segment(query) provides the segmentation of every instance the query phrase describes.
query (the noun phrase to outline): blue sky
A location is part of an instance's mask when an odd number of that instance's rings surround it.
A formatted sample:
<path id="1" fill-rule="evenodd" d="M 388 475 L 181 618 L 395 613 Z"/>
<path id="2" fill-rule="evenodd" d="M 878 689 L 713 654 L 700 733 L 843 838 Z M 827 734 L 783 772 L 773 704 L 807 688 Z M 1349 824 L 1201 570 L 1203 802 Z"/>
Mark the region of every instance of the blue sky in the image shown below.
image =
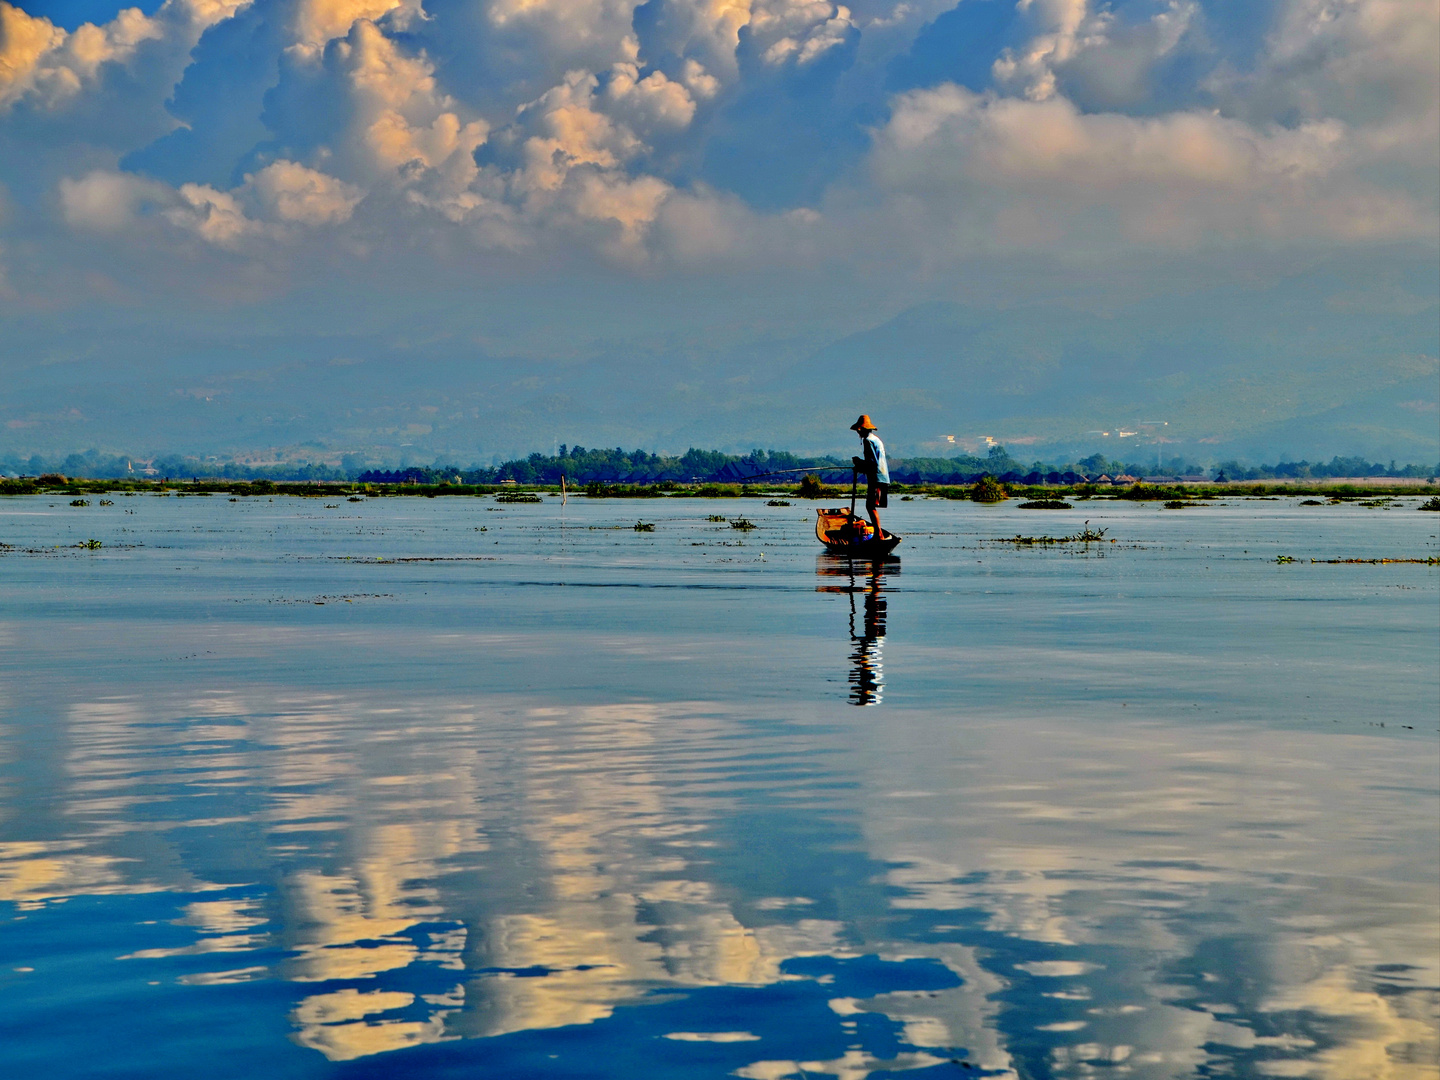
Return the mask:
<path id="1" fill-rule="evenodd" d="M 1267 321 L 1248 304 L 1212 313 L 1232 326 L 1219 367 L 1246 364 L 1245 340 L 1309 325 L 1335 296 L 1383 286 L 1432 311 L 1440 200 L 1440 14 L 1425 0 L 856 0 L 240 0 L 167 0 L 134 8 L 92 0 L 0 0 L 0 314 L 15 331 L 0 342 L 0 375 L 47 390 L 5 402 L 0 450 L 48 441 L 115 445 L 126 428 L 100 405 L 62 422 L 66 364 L 80 381 L 106 377 L 104 338 L 146 342 L 151 362 L 125 359 L 125 369 L 207 378 L 225 365 L 226 342 L 245 341 L 247 371 L 281 356 L 328 364 L 359 338 L 394 342 L 368 361 L 404 365 L 415 384 L 467 376 L 415 359 L 415 341 L 448 342 L 446 356 L 473 355 L 477 386 L 503 357 L 510 377 L 529 363 L 607 365 L 637 389 L 701 379 L 716 388 L 783 367 L 931 301 L 965 304 L 1006 325 L 1020 308 L 1063 331 L 1069 312 L 1134 311 L 1147 295 L 1182 296 L 1228 283 L 1242 296 L 1322 272 L 1325 288 Z M 682 430 L 726 444 L 726 427 L 692 418 L 670 430 L 635 428 L 633 436 L 659 445 Z M 394 438 L 331 427 L 314 434 L 329 446 Z M 1314 375 L 1374 362 L 1361 343 Z M 1422 334 L 1403 350 L 1421 365 L 1437 351 Z M 589 419 L 546 414 L 580 441 Z M 216 441 L 235 451 L 244 439 L 217 418 Z M 252 329 L 275 326 L 258 353 Z M 163 414 L 147 430 L 166 440 Z"/>

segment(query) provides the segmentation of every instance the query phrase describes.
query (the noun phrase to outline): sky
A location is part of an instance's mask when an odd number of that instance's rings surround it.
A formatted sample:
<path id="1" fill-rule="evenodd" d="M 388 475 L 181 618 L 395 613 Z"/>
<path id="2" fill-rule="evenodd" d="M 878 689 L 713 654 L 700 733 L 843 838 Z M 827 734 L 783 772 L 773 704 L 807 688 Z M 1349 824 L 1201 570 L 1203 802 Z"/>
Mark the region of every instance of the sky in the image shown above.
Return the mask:
<path id="1" fill-rule="evenodd" d="M 1185 453 L 1440 455 L 1440 3 L 1415 0 L 726 0 L 173 0 L 127 8 L 108 0 L 0 0 L 0 452 L 179 452 L 475 460 L 568 444 L 829 450 L 848 446 L 850 413 L 869 410 L 907 451 L 1002 442 L 1077 449 L 1144 420 Z"/>

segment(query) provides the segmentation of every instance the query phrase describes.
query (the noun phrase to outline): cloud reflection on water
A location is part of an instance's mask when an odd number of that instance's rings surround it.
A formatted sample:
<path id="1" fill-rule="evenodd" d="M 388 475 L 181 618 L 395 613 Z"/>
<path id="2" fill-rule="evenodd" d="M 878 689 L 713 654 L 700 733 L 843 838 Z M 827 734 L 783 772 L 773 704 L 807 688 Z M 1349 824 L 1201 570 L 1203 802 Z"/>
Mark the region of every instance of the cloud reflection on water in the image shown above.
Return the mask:
<path id="1" fill-rule="evenodd" d="M 1047 717 L 963 718 L 953 711 L 888 710 L 886 724 L 849 724 L 798 706 L 762 728 L 733 706 L 698 701 L 565 707 L 516 696 L 473 702 L 274 692 L 254 688 L 74 703 L 65 712 L 64 834 L 0 851 L 0 897 L 30 908 L 69 896 L 169 891 L 188 897 L 173 922 L 195 935 L 188 945 L 126 952 L 126 963 L 202 963 L 179 978 L 191 986 L 279 977 L 298 986 L 291 1014 L 297 1041 L 336 1062 L 443 1041 L 600 1023 L 662 990 L 765 986 L 800 978 L 786 967 L 799 957 L 927 958 L 955 972 L 960 985 L 924 993 L 895 990 L 832 1000 L 835 1023 L 861 1041 L 841 1058 L 773 1059 L 759 1042 L 737 1076 L 784 1076 L 803 1070 L 854 1077 L 941 1062 L 959 1047 L 980 1067 L 1015 1076 L 1017 1058 L 1058 1076 L 1087 1075 L 1102 1064 L 1139 1076 L 1187 1076 L 1202 1068 L 1339 1079 L 1433 1076 L 1436 982 L 1433 792 L 1416 801 L 1428 775 L 1408 744 L 1355 736 L 1308 737 L 1222 725 L 1068 724 Z M 729 823 L 744 814 L 809 831 L 817 844 L 860 847 L 872 876 L 842 885 L 869 899 L 838 904 L 821 881 L 814 896 L 774 896 L 750 884 L 796 853 Z M 865 1015 L 885 1017 L 907 1047 L 881 1055 L 855 1027 Z M 235 885 L 235 845 L 255 875 Z"/>

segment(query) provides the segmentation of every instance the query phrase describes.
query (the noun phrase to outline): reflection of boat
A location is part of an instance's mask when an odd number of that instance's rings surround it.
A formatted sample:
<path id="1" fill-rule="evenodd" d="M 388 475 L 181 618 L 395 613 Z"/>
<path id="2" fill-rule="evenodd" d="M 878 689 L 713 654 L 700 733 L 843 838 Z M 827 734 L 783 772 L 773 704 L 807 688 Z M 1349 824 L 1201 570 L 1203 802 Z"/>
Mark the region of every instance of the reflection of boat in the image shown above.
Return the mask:
<path id="1" fill-rule="evenodd" d="M 852 555 L 842 561 L 823 556 L 818 560 L 817 574 L 848 577 L 848 585 L 817 585 L 817 591 L 847 593 L 850 604 L 851 671 L 849 677 L 851 703 L 858 706 L 879 705 L 883 699 L 884 685 L 883 650 L 887 619 L 887 602 L 883 595 L 886 572 L 899 573 L 899 558 L 872 558 L 866 577 L 857 580 L 856 557 Z M 857 628 L 856 594 L 863 596 L 863 613 Z"/>
<path id="2" fill-rule="evenodd" d="M 853 508 L 817 509 L 816 535 L 829 553 L 853 558 L 872 559 L 885 556 L 901 543 L 902 537 L 884 530 L 878 537 L 869 522 L 855 515 Z"/>

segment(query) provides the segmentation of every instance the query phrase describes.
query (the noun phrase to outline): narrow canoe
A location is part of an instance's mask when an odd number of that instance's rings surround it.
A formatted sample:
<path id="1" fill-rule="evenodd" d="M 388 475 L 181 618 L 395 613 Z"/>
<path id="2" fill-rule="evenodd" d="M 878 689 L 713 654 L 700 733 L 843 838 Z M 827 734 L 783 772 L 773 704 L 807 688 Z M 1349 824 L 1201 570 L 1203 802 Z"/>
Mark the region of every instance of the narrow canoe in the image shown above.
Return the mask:
<path id="1" fill-rule="evenodd" d="M 901 543 L 903 538 L 886 530 L 877 538 L 868 522 L 852 513 L 849 508 L 817 509 L 816 537 L 830 553 L 855 558 L 877 558 L 885 556 Z"/>

